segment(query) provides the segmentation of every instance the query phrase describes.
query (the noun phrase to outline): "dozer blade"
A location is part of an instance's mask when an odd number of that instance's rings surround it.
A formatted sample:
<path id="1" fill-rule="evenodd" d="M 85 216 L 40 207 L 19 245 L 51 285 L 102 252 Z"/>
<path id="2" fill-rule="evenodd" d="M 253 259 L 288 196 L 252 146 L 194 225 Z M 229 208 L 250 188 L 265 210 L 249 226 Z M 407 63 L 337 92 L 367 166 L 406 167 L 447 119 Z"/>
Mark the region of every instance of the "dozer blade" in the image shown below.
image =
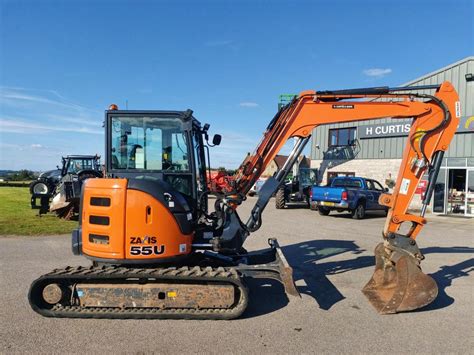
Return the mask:
<path id="1" fill-rule="evenodd" d="M 436 282 L 429 276 L 423 273 L 419 265 L 419 261 L 412 255 L 401 248 L 389 249 L 381 242 L 375 249 L 376 266 L 374 274 L 362 291 L 367 298 L 380 314 L 390 314 L 418 309 L 431 303 L 437 297 L 438 289 Z"/>

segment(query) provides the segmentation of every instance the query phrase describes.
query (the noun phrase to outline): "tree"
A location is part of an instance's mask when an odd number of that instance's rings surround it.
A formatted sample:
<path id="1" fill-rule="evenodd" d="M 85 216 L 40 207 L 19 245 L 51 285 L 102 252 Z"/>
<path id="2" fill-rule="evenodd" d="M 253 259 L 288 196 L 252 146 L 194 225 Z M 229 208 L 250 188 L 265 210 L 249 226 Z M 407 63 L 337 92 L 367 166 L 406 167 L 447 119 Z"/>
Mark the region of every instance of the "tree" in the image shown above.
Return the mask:
<path id="1" fill-rule="evenodd" d="M 15 174 L 10 175 L 10 180 L 15 181 L 21 181 L 32 180 L 36 177 L 35 176 L 34 172 L 29 170 L 24 169 L 19 171 L 14 173 Z"/>

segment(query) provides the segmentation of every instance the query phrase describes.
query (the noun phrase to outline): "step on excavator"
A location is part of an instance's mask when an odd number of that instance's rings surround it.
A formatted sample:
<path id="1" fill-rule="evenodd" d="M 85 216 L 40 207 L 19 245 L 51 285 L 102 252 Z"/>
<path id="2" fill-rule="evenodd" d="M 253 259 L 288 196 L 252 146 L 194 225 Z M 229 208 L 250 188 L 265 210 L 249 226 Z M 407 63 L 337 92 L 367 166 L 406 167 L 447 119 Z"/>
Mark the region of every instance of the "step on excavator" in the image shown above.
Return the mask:
<path id="1" fill-rule="evenodd" d="M 362 291 L 378 312 L 384 314 L 414 310 L 429 304 L 437 297 L 437 285 L 432 278 L 421 271 L 420 264 L 424 258 L 415 239 L 426 222 L 424 216 L 431 197 L 443 157 L 456 131 L 461 113 L 458 96 L 451 83 L 445 82 L 439 85 L 389 88 L 383 87 L 328 91 L 305 91 L 281 108 L 271 121 L 254 153 L 247 156 L 229 183 L 217 192 L 208 189 L 209 147 L 218 145 L 222 138 L 217 134 L 209 141 L 209 124 L 201 125 L 191 111 L 142 111 L 120 110 L 113 104 L 105 114 L 106 146 L 106 178 L 87 180 L 82 189 L 79 227 L 72 233 L 72 249 L 74 254 L 84 256 L 92 261 L 92 266 L 59 268 L 33 281 L 29 291 L 29 301 L 33 310 L 44 316 L 80 318 L 150 318 L 229 319 L 238 317 L 245 311 L 248 301 L 248 278 L 274 279 L 281 282 L 289 298 L 300 296 L 293 280 L 292 270 L 275 239 L 269 238 L 269 247 L 263 251 L 247 252 L 243 246 L 247 237 L 262 226 L 262 214 L 272 195 L 282 183 L 308 141 L 313 129 L 320 125 L 387 118 L 413 119 L 393 193 L 383 193 L 379 202 L 389 208 L 382 235 L 383 241 L 375 247 L 376 270 Z M 267 179 L 246 222 L 242 221 L 237 211 L 252 186 L 289 138 L 295 138 L 296 142 L 285 164 L 272 178 Z M 420 178 L 428 174 L 428 183 L 420 214 L 411 214 L 407 211 Z"/>

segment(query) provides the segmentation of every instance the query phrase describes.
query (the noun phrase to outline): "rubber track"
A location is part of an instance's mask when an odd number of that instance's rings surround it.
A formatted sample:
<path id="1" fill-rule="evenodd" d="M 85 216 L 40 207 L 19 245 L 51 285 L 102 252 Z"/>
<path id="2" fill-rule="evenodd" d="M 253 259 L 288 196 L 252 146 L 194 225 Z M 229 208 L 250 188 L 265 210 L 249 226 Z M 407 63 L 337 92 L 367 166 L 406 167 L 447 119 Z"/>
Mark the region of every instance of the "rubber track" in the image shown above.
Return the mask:
<path id="1" fill-rule="evenodd" d="M 117 266 L 87 267 L 68 267 L 61 269 L 56 269 L 49 273 L 42 276 L 33 282 L 30 288 L 28 297 L 31 306 L 34 311 L 46 317 L 73 318 L 100 318 L 125 319 L 232 319 L 241 315 L 247 306 L 248 302 L 248 292 L 242 281 L 238 272 L 232 268 L 193 267 L 147 268 L 129 268 Z M 72 305 L 63 305 L 59 304 L 47 307 L 42 307 L 42 290 L 48 283 L 60 283 L 69 286 L 80 282 L 110 284 L 131 278 L 154 279 L 153 282 L 168 281 L 196 281 L 204 283 L 213 282 L 228 283 L 239 289 L 238 298 L 233 308 L 227 309 L 182 309 L 138 308 L 92 307 L 84 307 Z"/>

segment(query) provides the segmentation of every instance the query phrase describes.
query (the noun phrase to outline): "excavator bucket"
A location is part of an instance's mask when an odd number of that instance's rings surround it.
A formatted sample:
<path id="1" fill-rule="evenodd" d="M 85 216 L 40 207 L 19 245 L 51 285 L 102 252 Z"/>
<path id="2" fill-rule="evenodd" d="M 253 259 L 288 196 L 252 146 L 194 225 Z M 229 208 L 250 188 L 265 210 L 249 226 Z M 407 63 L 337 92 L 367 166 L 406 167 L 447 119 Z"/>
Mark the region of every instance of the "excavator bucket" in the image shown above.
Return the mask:
<path id="1" fill-rule="evenodd" d="M 438 291 L 436 282 L 429 276 L 422 272 L 417 259 L 409 253 L 399 249 L 392 250 L 388 250 L 384 244 L 380 243 L 375 249 L 376 266 L 374 274 L 362 291 L 371 303 L 380 314 L 390 314 L 418 309 L 431 303 L 437 297 Z"/>

